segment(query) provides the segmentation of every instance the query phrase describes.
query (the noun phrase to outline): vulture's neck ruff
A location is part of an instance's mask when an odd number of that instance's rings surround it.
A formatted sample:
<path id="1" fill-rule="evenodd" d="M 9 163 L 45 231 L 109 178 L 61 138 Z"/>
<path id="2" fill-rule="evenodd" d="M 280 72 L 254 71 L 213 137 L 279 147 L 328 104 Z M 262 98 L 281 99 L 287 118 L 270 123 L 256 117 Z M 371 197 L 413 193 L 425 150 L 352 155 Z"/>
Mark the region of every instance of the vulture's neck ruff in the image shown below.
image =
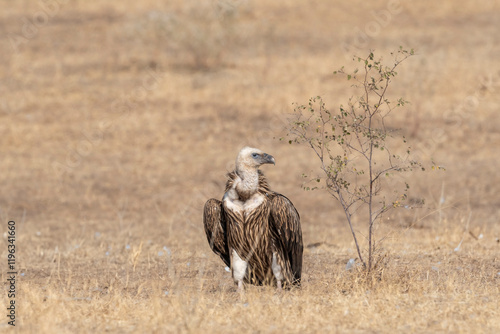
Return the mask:
<path id="1" fill-rule="evenodd" d="M 236 166 L 236 173 L 240 180 L 237 181 L 236 186 L 236 190 L 240 199 L 244 200 L 248 199 L 259 190 L 259 174 L 257 168 L 245 168 L 245 166 Z"/>

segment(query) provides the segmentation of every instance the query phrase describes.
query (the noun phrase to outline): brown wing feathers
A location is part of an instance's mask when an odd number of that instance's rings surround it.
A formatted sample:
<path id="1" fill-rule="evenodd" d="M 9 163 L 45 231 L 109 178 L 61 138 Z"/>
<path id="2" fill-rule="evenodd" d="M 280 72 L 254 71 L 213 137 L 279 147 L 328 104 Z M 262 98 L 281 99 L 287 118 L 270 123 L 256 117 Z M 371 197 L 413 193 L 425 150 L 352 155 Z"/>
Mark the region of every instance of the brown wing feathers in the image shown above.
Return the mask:
<path id="1" fill-rule="evenodd" d="M 205 230 L 211 249 L 218 255 L 219 255 L 226 265 L 226 266 L 230 266 L 230 258 L 227 240 L 227 233 L 226 224 L 221 201 L 214 199 L 210 199 L 205 204 L 203 217 Z"/>
<path id="2" fill-rule="evenodd" d="M 286 276 L 288 269 L 290 277 L 285 277 L 289 283 L 300 283 L 301 276 L 303 248 L 300 221 L 300 216 L 290 200 L 286 197 L 275 192 L 271 199 L 271 225 L 278 237 L 276 245 L 281 247 L 281 254 L 283 258 Z"/>

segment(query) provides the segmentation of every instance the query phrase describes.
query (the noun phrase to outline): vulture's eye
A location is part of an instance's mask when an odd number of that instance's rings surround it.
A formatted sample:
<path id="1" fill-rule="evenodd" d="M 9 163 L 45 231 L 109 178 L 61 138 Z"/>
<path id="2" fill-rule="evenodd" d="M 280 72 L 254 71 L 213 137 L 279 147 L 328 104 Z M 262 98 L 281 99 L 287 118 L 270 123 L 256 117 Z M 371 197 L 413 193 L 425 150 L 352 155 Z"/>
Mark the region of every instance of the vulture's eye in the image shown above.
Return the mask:
<path id="1" fill-rule="evenodd" d="M 260 155 L 257 153 L 252 153 L 252 157 L 255 158 L 256 158 Z"/>

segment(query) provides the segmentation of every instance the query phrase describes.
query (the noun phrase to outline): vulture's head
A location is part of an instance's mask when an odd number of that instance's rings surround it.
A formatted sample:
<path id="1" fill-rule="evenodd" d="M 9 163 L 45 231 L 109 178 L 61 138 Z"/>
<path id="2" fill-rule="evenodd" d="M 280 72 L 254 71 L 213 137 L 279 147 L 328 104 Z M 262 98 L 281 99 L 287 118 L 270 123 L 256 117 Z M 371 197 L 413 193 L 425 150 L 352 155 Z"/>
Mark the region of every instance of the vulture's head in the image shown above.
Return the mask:
<path id="1" fill-rule="evenodd" d="M 244 147 L 239 153 L 236 162 L 236 166 L 238 170 L 245 169 L 255 169 L 259 168 L 263 164 L 275 164 L 275 160 L 274 157 L 266 153 L 265 153 L 258 149 L 249 147 Z"/>

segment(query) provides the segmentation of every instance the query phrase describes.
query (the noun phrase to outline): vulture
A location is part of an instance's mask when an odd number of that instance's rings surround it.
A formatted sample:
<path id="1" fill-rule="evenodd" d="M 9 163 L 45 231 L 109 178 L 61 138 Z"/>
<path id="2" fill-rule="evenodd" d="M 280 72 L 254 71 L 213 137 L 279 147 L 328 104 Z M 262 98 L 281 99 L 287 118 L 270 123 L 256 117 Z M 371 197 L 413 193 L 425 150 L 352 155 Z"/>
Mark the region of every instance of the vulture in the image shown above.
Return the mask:
<path id="1" fill-rule="evenodd" d="M 243 283 L 258 285 L 275 285 L 278 290 L 300 285 L 302 264 L 303 247 L 299 213 L 288 198 L 271 190 L 265 177 L 259 167 L 264 164 L 275 164 L 274 157 L 255 148 L 245 147 L 238 154 L 234 171 L 229 173 L 224 194 L 222 200 L 210 199 L 205 203 L 203 215 L 204 228 L 211 248 L 231 270 L 233 279 L 237 286 L 239 291 L 243 291 Z"/>

